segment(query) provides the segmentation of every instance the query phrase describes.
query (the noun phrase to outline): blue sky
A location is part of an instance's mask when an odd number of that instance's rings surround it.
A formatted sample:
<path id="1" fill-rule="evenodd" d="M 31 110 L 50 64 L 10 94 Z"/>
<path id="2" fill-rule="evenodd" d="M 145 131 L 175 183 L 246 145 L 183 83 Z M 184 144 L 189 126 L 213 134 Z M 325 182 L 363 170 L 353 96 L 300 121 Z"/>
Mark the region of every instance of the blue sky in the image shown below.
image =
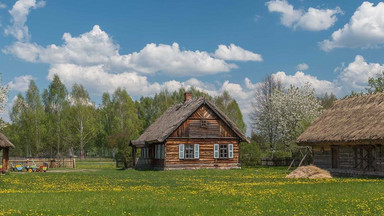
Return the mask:
<path id="1" fill-rule="evenodd" d="M 68 0 L 64 1 L 8 0 L 0 0 L 0 69 L 3 84 L 8 84 L 10 89 L 9 97 L 10 105 L 17 92 L 25 92 L 30 79 L 35 79 L 41 91 L 48 86 L 53 74 L 58 74 L 69 90 L 74 83 L 83 84 L 92 95 L 92 100 L 98 103 L 103 92 L 113 92 L 116 87 L 125 87 L 134 99 L 144 96 L 150 96 L 163 89 L 175 90 L 180 87 L 194 86 L 216 96 L 226 89 L 239 101 L 243 113 L 246 117 L 251 109 L 251 103 L 258 82 L 271 73 L 288 85 L 300 86 L 309 81 L 319 94 L 333 92 L 340 97 L 353 90 L 364 90 L 368 78 L 383 70 L 384 18 L 384 4 L 377 1 L 366 2 L 354 1 L 285 1 L 279 0 L 265 1 L 112 1 Z"/>

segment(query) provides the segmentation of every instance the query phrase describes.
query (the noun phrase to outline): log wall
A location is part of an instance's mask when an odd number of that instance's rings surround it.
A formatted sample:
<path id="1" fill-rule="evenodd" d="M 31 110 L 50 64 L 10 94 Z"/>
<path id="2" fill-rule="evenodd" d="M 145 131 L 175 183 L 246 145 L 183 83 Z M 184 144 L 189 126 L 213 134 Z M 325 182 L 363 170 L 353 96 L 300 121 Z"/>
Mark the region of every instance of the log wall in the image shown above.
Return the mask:
<path id="1" fill-rule="evenodd" d="M 314 146 L 312 147 L 314 159 L 314 165 L 315 165 L 321 168 L 328 169 L 338 170 L 344 172 L 360 174 L 363 172 L 368 172 L 372 173 L 379 172 L 381 173 L 384 172 L 384 147 L 381 145 L 337 145 L 333 146 L 327 145 L 325 146 Z"/>
<path id="2" fill-rule="evenodd" d="M 184 169 L 207 168 L 220 168 L 224 169 L 229 168 L 240 168 L 240 163 L 239 144 L 238 140 L 234 139 L 224 139 L 220 140 L 212 139 L 183 139 L 171 138 L 167 140 L 165 147 L 166 152 L 165 155 L 165 164 L 164 169 Z M 199 144 L 199 159 L 179 159 L 179 144 Z M 233 158 L 222 159 L 220 158 L 214 158 L 214 144 L 233 144 Z"/>
<path id="3" fill-rule="evenodd" d="M 228 127 L 226 123 L 219 118 L 210 108 L 205 105 L 201 107 L 194 113 L 181 125 L 169 136 L 172 137 L 179 137 L 200 138 L 204 138 L 225 137 L 237 137 L 233 130 Z M 207 124 L 204 128 L 201 125 L 201 120 L 205 120 Z"/>
<path id="4" fill-rule="evenodd" d="M 326 169 L 332 168 L 332 155 L 330 146 L 313 146 L 312 148 L 314 161 L 314 165 L 321 168 Z"/>

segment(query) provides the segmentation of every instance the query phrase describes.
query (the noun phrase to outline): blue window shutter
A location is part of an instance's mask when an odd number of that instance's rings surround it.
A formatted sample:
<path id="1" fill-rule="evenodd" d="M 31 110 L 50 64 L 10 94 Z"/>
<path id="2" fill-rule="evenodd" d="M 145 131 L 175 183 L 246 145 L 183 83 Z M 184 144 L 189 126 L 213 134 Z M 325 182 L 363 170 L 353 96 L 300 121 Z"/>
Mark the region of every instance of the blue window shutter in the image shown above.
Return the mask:
<path id="1" fill-rule="evenodd" d="M 229 151 L 227 152 L 229 152 L 228 156 L 229 158 L 233 158 L 233 144 L 228 144 L 228 147 Z"/>
<path id="2" fill-rule="evenodd" d="M 194 144 L 194 157 L 195 159 L 199 159 L 199 144 Z"/>
<path id="3" fill-rule="evenodd" d="M 179 159 L 184 159 L 184 144 L 179 144 Z"/>
<path id="4" fill-rule="evenodd" d="M 214 158 L 219 158 L 219 144 L 214 144 Z"/>

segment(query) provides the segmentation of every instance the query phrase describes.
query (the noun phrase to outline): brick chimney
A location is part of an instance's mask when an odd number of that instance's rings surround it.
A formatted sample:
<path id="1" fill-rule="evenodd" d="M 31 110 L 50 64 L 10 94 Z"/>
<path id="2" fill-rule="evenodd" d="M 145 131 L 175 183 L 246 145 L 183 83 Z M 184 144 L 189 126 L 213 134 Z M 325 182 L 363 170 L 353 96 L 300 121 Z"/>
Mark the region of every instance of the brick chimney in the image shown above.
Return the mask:
<path id="1" fill-rule="evenodd" d="M 185 92 L 184 95 L 184 102 L 188 101 L 188 100 L 192 99 L 192 93 L 188 92 Z"/>

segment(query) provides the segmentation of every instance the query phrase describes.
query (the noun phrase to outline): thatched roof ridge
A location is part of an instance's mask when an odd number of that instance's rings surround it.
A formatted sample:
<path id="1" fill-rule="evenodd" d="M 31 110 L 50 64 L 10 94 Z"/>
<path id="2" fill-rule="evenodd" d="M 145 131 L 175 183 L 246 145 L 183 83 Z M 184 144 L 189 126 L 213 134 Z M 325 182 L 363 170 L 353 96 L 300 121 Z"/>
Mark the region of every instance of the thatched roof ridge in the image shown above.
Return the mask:
<path id="1" fill-rule="evenodd" d="M 0 149 L 3 148 L 8 148 L 6 147 L 15 148 L 15 147 L 8 139 L 4 134 L 0 132 Z"/>
<path id="2" fill-rule="evenodd" d="M 136 145 L 151 143 L 158 143 L 163 142 L 189 117 L 201 106 L 204 104 L 208 105 L 223 121 L 227 123 L 242 140 L 248 142 L 247 138 L 245 136 L 229 118 L 223 113 L 212 103 L 203 97 L 187 100 L 183 103 L 178 104 L 171 107 L 162 114 L 155 122 L 151 124 L 137 140 L 131 141 L 131 144 Z"/>
<path id="3" fill-rule="evenodd" d="M 299 145 L 310 145 L 326 143 L 329 144 L 370 144 L 384 141 L 384 93 L 375 93 L 377 94 L 366 95 L 349 98 L 336 101 L 331 108 L 327 110 L 317 118 L 311 126 L 296 140 Z"/>

